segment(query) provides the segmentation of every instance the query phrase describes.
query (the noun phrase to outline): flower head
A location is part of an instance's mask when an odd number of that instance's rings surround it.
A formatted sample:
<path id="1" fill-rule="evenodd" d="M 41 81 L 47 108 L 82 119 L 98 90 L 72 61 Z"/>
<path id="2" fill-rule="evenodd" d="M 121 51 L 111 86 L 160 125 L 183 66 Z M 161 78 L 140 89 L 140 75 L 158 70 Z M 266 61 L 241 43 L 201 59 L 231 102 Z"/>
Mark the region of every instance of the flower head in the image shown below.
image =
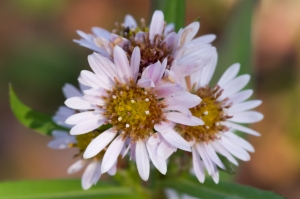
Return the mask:
<path id="1" fill-rule="evenodd" d="M 215 87 L 210 87 L 209 82 L 214 72 L 216 63 L 212 63 L 211 67 L 207 67 L 200 71 L 190 76 L 184 85 L 187 90 L 194 94 L 199 96 L 202 100 L 200 104 L 190 109 L 193 115 L 203 120 L 204 125 L 196 126 L 189 126 L 178 124 L 173 128 L 182 135 L 189 142 L 192 147 L 193 161 L 193 167 L 196 175 L 200 182 L 203 182 L 205 178 L 205 168 L 210 176 L 211 175 L 215 182 L 218 183 L 219 179 L 218 167 L 225 169 L 224 165 L 217 155 L 217 153 L 225 157 L 234 164 L 239 165 L 233 156 L 244 161 L 250 160 L 250 156 L 247 152 L 255 152 L 251 144 L 234 133 L 235 130 L 258 136 L 260 134 L 255 131 L 239 124 L 240 123 L 248 124 L 257 122 L 263 119 L 262 113 L 250 110 L 262 104 L 260 100 L 255 100 L 245 101 L 253 94 L 252 90 L 247 90 L 241 91 L 247 84 L 250 79 L 250 75 L 243 75 L 236 77 L 240 68 L 240 64 L 235 64 L 228 68 L 222 76 Z"/>
<path id="2" fill-rule="evenodd" d="M 200 28 L 199 22 L 194 22 L 179 31 L 178 33 L 174 32 L 174 24 L 165 25 L 163 12 L 155 10 L 149 27 L 146 26 L 144 20 L 142 20 L 141 26 L 138 26 L 135 20 L 128 14 L 125 18 L 125 22 L 111 33 L 101 28 L 92 28 L 93 34 L 88 34 L 78 31 L 78 34 L 83 38 L 80 40 L 74 40 L 81 45 L 91 49 L 112 60 L 113 60 L 113 50 L 115 46 L 119 46 L 125 51 L 129 61 L 133 55 L 134 47 L 139 47 L 141 55 L 139 71 L 140 73 L 149 65 L 154 64 L 158 61 L 162 62 L 167 58 L 167 63 L 166 68 L 174 71 L 179 75 L 183 77 L 195 72 L 208 64 L 215 54 L 217 50 L 209 44 L 215 39 L 215 35 L 207 35 L 193 39 Z"/>
<path id="3" fill-rule="evenodd" d="M 84 96 L 68 98 L 65 103 L 68 107 L 78 110 L 89 110 L 84 112 L 75 114 L 70 117 L 66 120 L 67 124 L 75 125 L 70 132 L 73 135 L 83 134 L 94 130 L 105 124 L 111 125 L 111 128 L 102 133 L 91 142 L 84 153 L 84 158 L 90 158 L 96 155 L 100 152 L 111 142 L 103 158 L 101 169 L 103 173 L 108 171 L 116 161 L 122 150 L 124 150 L 124 156 L 130 148 L 132 158 L 136 161 L 139 173 L 143 180 L 147 180 L 149 176 L 149 156 L 155 166 L 161 173 L 166 174 L 166 166 L 165 159 L 157 155 L 156 152 L 159 142 L 158 135 L 169 141 L 169 144 L 181 149 L 190 151 L 190 147 L 184 139 L 172 129 L 176 124 L 180 124 L 196 126 L 203 123 L 201 119 L 192 116 L 189 109 L 200 103 L 200 98 L 183 90 L 183 88 L 178 84 L 169 80 L 165 75 L 167 63 L 167 58 L 161 64 L 159 61 L 146 67 L 140 75 L 139 72 L 141 55 L 139 47 L 135 47 L 129 63 L 126 53 L 120 47 L 116 46 L 113 54 L 114 62 L 96 53 L 88 57 L 89 63 L 94 72 L 82 71 L 79 80 L 82 83 L 92 88 L 84 91 Z"/>
<path id="4" fill-rule="evenodd" d="M 90 188 L 91 186 L 96 184 L 101 176 L 101 161 L 104 153 L 100 153 L 95 157 L 91 159 L 83 159 L 83 153 L 86 149 L 88 145 L 94 138 L 100 134 L 100 132 L 96 130 L 87 133 L 82 135 L 69 135 L 69 131 L 57 130 L 52 131 L 52 136 L 55 138 L 49 142 L 48 145 L 51 148 L 56 149 L 77 148 L 79 153 L 74 156 L 81 158 L 70 166 L 68 170 L 68 174 L 72 174 L 77 172 L 86 166 L 86 168 L 82 176 L 81 182 L 82 188 L 86 190 Z M 73 126 L 72 125 L 68 125 L 64 122 L 67 118 L 76 113 L 76 111 L 65 106 L 61 106 L 56 113 L 53 119 L 57 124 L 66 128 L 69 129 Z M 63 92 L 66 98 L 82 96 L 82 91 L 80 91 L 75 87 L 67 83 L 63 88 Z M 113 176 L 116 172 L 116 162 L 109 170 L 108 173 Z M 81 86 L 81 90 L 86 89 L 82 84 Z"/>

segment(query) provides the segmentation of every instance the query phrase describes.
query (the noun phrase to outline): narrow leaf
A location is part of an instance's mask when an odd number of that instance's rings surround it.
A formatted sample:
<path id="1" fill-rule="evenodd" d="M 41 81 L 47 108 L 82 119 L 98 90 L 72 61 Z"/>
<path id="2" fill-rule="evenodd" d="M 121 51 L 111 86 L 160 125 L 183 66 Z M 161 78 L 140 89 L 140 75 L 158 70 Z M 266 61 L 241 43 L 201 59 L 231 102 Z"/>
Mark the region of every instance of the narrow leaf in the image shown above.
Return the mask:
<path id="1" fill-rule="evenodd" d="M 64 128 L 57 125 L 53 122 L 51 116 L 38 112 L 32 109 L 21 102 L 15 93 L 11 85 L 9 85 L 9 93 L 11 110 L 19 121 L 25 126 L 36 131 L 37 132 L 44 135 L 50 135 L 51 137 L 51 132 L 56 129 L 66 130 Z"/>
<path id="2" fill-rule="evenodd" d="M 127 199 L 134 199 L 137 197 L 130 188 L 127 188 L 103 182 L 98 182 L 97 185 L 86 191 L 81 188 L 80 180 L 73 180 L 51 180 L 31 181 L 9 182 L 0 183 L 0 198 L 11 199 L 83 199 L 96 199 L 100 198 L 111 199 L 120 199 L 118 198 Z"/>
<path id="3" fill-rule="evenodd" d="M 174 23 L 175 27 L 176 32 L 177 31 L 181 28 L 183 28 L 185 20 L 185 8 L 186 10 L 185 0 L 152 0 L 151 3 L 152 13 L 156 10 L 161 10 L 164 12 L 165 22 L 166 20 L 167 24 L 172 23 Z"/>
<path id="4" fill-rule="evenodd" d="M 184 193 L 196 197 L 203 199 L 251 199 L 255 198 L 256 199 L 283 199 L 284 197 L 275 194 L 269 191 L 260 190 L 255 188 L 237 184 L 226 182 L 220 182 L 219 184 L 215 184 L 211 179 L 207 179 L 204 184 L 199 183 L 199 182 L 195 177 L 191 177 L 171 179 L 162 182 L 162 186 L 174 189 L 181 193 Z"/>

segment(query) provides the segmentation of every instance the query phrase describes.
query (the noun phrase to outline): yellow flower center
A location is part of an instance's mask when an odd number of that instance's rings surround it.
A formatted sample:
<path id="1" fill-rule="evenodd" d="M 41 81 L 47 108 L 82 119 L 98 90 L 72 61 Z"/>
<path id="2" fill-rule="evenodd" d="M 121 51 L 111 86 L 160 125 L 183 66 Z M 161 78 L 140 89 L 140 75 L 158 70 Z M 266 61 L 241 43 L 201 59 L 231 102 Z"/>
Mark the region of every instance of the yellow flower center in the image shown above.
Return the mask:
<path id="1" fill-rule="evenodd" d="M 108 118 L 108 123 L 112 124 L 115 129 L 121 132 L 126 137 L 130 137 L 134 141 L 146 138 L 153 133 L 153 128 L 155 124 L 158 124 L 162 121 L 166 121 L 164 120 L 162 108 L 166 107 L 156 99 L 155 93 L 151 90 L 145 90 L 137 86 L 132 82 L 128 85 L 121 85 L 119 82 L 112 91 L 107 91 L 109 96 L 110 97 L 105 97 L 106 103 L 106 107 L 101 107 L 107 111 L 103 114 Z"/>
<path id="2" fill-rule="evenodd" d="M 198 126 L 194 126 L 176 125 L 176 129 L 187 141 L 193 140 L 197 141 L 206 142 L 216 139 L 218 132 L 224 132 L 229 129 L 221 123 L 231 117 L 226 114 L 226 110 L 231 106 L 226 104 L 227 99 L 219 101 L 218 98 L 222 93 L 222 91 L 218 85 L 213 89 L 207 86 L 201 88 L 197 90 L 194 94 L 198 95 L 202 100 L 200 104 L 190 110 L 194 116 L 202 119 L 205 125 Z"/>

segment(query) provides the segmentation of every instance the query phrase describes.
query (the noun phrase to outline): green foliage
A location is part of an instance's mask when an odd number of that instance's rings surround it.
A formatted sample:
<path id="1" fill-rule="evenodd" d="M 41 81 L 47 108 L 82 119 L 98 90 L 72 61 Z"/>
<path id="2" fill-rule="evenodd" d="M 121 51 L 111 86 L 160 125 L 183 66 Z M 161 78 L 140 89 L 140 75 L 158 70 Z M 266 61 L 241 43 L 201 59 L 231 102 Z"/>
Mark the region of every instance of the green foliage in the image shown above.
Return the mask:
<path id="1" fill-rule="evenodd" d="M 184 27 L 185 17 L 185 0 L 166 0 L 154 1 L 155 0 L 151 1 L 152 5 L 152 12 L 157 9 L 162 10 L 164 13 L 165 21 L 168 23 L 174 23 L 175 25 L 175 30 L 178 31 L 179 29 Z"/>
<path id="2" fill-rule="evenodd" d="M 51 132 L 56 129 L 59 129 L 64 130 L 63 128 L 55 124 L 52 120 L 51 116 L 38 112 L 32 109 L 21 102 L 15 93 L 11 85 L 9 87 L 9 91 L 10 103 L 11 109 L 18 120 L 25 126 L 36 131 L 41 134 L 46 135 L 50 135 L 51 137 Z"/>
<path id="3" fill-rule="evenodd" d="M 200 184 L 198 180 L 194 177 L 189 176 L 191 177 L 181 178 L 169 179 L 163 182 L 162 181 L 162 186 L 168 187 L 176 190 L 181 193 L 185 193 L 192 196 L 198 197 L 202 199 L 260 199 L 282 199 L 284 198 L 269 191 L 265 191 L 254 188 L 232 183 L 225 182 L 221 182 L 217 185 L 211 180 L 208 178 L 204 184 Z"/>
<path id="4" fill-rule="evenodd" d="M 101 198 L 110 199 L 120 199 L 118 198 L 127 199 L 136 199 L 136 195 L 134 193 L 132 189 L 115 185 L 109 183 L 103 182 L 98 182 L 97 185 L 86 191 L 81 188 L 80 184 L 80 180 L 43 180 L 41 181 L 28 181 L 12 182 L 8 182 L 0 183 L 0 198 L 11 199 L 84 199 L 97 199 Z"/>
<path id="5" fill-rule="evenodd" d="M 252 75 L 253 71 L 253 67 L 251 51 L 251 30 L 253 10 L 256 4 L 255 0 L 251 1 L 239 1 L 235 7 L 232 15 L 229 19 L 222 35 L 220 43 L 217 47 L 219 56 L 218 61 L 218 65 L 214 77 L 213 82 L 217 83 L 217 81 L 228 67 L 234 63 L 239 62 L 241 65 L 240 74 L 248 74 Z"/>

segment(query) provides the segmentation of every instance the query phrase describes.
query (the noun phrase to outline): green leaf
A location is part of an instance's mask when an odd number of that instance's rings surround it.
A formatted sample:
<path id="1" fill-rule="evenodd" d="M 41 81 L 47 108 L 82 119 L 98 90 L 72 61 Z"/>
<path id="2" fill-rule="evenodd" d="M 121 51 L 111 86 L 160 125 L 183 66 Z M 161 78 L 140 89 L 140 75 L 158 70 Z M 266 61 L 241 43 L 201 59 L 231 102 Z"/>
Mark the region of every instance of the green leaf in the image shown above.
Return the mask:
<path id="1" fill-rule="evenodd" d="M 164 13 L 165 21 L 168 23 L 166 24 L 173 23 L 175 24 L 175 30 L 178 31 L 179 29 L 184 27 L 185 17 L 185 8 L 186 10 L 185 0 L 152 0 L 151 2 L 152 12 L 154 12 L 156 10 L 162 10 Z"/>
<path id="2" fill-rule="evenodd" d="M 236 173 L 234 167 L 234 166 L 226 157 L 219 155 L 219 157 L 222 162 L 226 168 L 225 170 L 224 170 L 220 168 L 218 169 L 229 174 L 232 175 Z"/>
<path id="3" fill-rule="evenodd" d="M 11 109 L 18 120 L 25 126 L 36 131 L 41 134 L 46 135 L 50 135 L 51 137 L 51 132 L 56 129 L 67 130 L 57 125 L 53 122 L 51 116 L 38 112 L 32 109 L 21 102 L 15 93 L 11 85 L 9 85 L 9 91 L 10 103 Z"/>
<path id="4" fill-rule="evenodd" d="M 97 185 L 86 191 L 81 188 L 81 184 L 80 180 L 73 180 L 53 180 L 31 181 L 9 182 L 0 183 L 0 198 L 11 199 L 97 199 L 101 198 L 110 199 L 136 199 L 137 197 L 134 193 L 132 189 L 115 185 L 108 183 L 102 182 L 98 182 Z"/>
<path id="5" fill-rule="evenodd" d="M 249 1 L 238 1 L 237 6 L 236 4 L 222 35 L 220 38 L 220 45 L 217 46 L 219 58 L 218 59 L 218 65 L 214 77 L 213 82 L 216 83 L 221 76 L 228 67 L 234 63 L 239 62 L 241 65 L 240 74 L 248 74 L 252 75 L 253 71 L 252 55 L 251 44 L 251 31 L 252 19 L 253 11 L 257 1 L 253 0 Z"/>
<path id="6" fill-rule="evenodd" d="M 206 179 L 205 183 L 201 184 L 195 177 L 188 176 L 190 177 L 182 178 L 170 179 L 162 182 L 162 186 L 174 189 L 181 193 L 184 193 L 196 197 L 203 199 L 261 199 L 283 199 L 283 197 L 275 194 L 269 191 L 265 191 L 250 187 L 232 183 L 226 182 L 219 182 L 219 184 L 215 184 L 211 179 Z"/>

